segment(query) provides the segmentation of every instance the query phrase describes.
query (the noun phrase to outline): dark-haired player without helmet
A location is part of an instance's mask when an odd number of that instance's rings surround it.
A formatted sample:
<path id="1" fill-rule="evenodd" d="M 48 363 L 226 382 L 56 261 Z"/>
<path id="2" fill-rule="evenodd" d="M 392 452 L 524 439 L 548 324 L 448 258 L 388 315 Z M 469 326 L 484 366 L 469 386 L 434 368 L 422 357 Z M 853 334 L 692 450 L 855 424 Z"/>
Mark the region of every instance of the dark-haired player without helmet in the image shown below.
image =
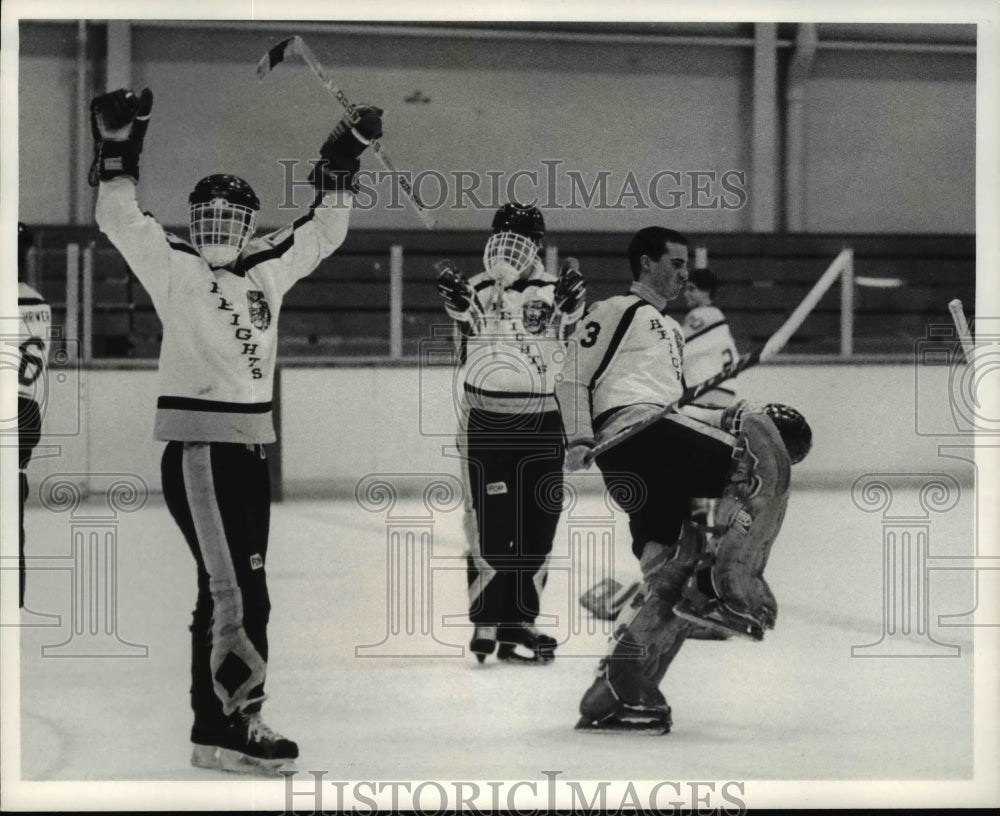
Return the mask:
<path id="1" fill-rule="evenodd" d="M 598 667 L 598 677 L 581 699 L 579 729 L 669 731 L 672 713 L 658 686 L 685 639 L 702 628 L 760 639 L 774 621 L 778 607 L 762 576 L 770 550 L 781 526 L 787 504 L 791 464 L 804 458 L 811 444 L 811 432 L 802 415 L 785 405 L 752 406 L 743 401 L 726 408 L 691 408 L 671 413 L 596 457 L 609 494 L 628 512 L 633 554 L 639 559 L 643 582 L 631 602 L 619 614 L 609 651 Z M 661 226 L 637 231 L 627 250 L 633 281 L 627 293 L 592 304 L 569 341 L 563 381 L 555 387 L 567 439 L 566 467 L 571 471 L 584 467 L 594 447 L 676 403 L 684 392 L 683 363 L 684 341 L 680 325 L 664 313 L 668 302 L 678 296 L 688 279 L 686 237 Z M 687 539 L 681 535 L 692 497 L 720 497 L 716 532 L 709 538 Z"/>
<path id="2" fill-rule="evenodd" d="M 167 442 L 162 461 L 163 489 L 168 508 L 183 533 L 197 564 L 198 596 L 192 624 L 192 765 L 238 772 L 274 772 L 298 756 L 298 745 L 269 728 L 261 718 L 268 654 L 267 629 L 270 607 L 266 578 L 271 483 L 263 445 L 276 440 L 272 419 L 272 382 L 277 346 L 277 319 L 284 294 L 341 245 L 346 236 L 361 152 L 382 134 L 381 109 L 361 105 L 356 121 L 340 120 L 322 146 L 311 177 L 317 195 L 308 212 L 283 229 L 254 238 L 258 198 L 247 181 L 230 175 L 213 175 L 199 180 L 190 196 L 190 243 L 165 231 L 154 217 L 142 211 L 136 202 L 139 160 L 153 102 L 148 88 L 138 96 L 124 89 L 97 96 L 90 105 L 95 151 L 90 183 L 99 184 L 95 219 L 149 293 L 163 326 L 155 438 Z"/>
<path id="3" fill-rule="evenodd" d="M 481 663 L 495 651 L 502 662 L 546 663 L 553 657 L 557 639 L 535 627 L 546 569 L 560 515 L 559 498 L 562 483 L 563 439 L 553 389 L 564 355 L 564 338 L 583 312 L 586 286 L 575 259 L 565 258 L 559 277 L 547 273 L 538 254 L 544 244 L 545 222 L 537 207 L 508 203 L 496 210 L 484 254 L 484 271 L 467 280 L 448 262 L 438 263 L 438 289 L 459 331 L 458 401 L 461 409 L 459 441 L 468 491 L 466 522 L 470 621 L 475 625 L 469 648 Z"/>

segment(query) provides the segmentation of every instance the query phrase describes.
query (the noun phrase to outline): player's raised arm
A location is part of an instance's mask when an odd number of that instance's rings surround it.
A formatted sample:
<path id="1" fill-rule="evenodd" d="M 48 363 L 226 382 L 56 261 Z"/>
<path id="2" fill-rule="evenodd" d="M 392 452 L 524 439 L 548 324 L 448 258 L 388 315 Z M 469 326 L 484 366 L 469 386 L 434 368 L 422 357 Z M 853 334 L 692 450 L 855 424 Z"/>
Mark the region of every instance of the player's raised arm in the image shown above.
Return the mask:
<path id="1" fill-rule="evenodd" d="M 560 316 L 560 337 L 567 336 L 572 330 L 584 313 L 586 302 L 586 286 L 584 277 L 580 269 L 579 261 L 574 257 L 567 257 L 562 261 L 558 278 L 554 288 L 554 302 Z"/>
<path id="2" fill-rule="evenodd" d="M 339 248 L 347 236 L 350 212 L 357 189 L 357 174 L 360 168 L 360 157 L 370 144 L 382 136 L 382 109 L 369 105 L 358 105 L 356 122 L 345 116 L 338 122 L 320 148 L 320 158 L 314 163 L 310 178 L 317 194 L 309 212 L 288 226 L 262 237 L 249 248 L 244 265 L 258 264 L 264 259 L 278 262 L 268 267 L 268 274 L 273 275 L 279 288 L 286 289 L 317 268 L 320 262 Z"/>
<path id="3" fill-rule="evenodd" d="M 166 233 L 154 218 L 140 209 L 136 197 L 140 158 L 153 104 L 153 93 L 145 88 L 138 96 L 130 90 L 119 89 L 95 97 L 90 104 L 91 129 L 94 142 L 94 156 L 88 177 L 90 184 L 98 187 L 95 219 L 99 227 L 119 251 L 154 300 L 165 298 L 168 281 L 164 275 L 151 274 L 152 270 L 162 270 L 170 250 Z"/>

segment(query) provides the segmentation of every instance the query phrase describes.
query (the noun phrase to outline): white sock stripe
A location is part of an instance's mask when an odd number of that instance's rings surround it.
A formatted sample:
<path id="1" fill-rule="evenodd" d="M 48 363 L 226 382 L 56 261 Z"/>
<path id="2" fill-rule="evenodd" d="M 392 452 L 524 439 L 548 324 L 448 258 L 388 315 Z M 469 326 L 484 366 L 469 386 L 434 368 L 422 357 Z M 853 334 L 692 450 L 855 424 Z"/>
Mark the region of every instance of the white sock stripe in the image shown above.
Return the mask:
<path id="1" fill-rule="evenodd" d="M 182 472 L 185 491 L 195 530 L 199 549 L 210 577 L 209 585 L 213 600 L 213 616 L 222 627 L 243 626 L 243 607 L 242 596 L 228 544 L 215 490 L 211 461 L 211 446 L 207 444 L 183 444 L 182 457 Z"/>

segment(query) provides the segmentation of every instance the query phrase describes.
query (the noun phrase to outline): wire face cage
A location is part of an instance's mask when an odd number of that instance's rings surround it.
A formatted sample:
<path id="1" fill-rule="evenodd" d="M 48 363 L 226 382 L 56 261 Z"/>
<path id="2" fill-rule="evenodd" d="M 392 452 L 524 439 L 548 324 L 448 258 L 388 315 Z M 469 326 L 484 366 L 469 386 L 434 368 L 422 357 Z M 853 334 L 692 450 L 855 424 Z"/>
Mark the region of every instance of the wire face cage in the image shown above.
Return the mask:
<path id="1" fill-rule="evenodd" d="M 208 202 L 192 204 L 190 211 L 191 240 L 211 266 L 221 266 L 231 262 L 237 257 L 254 233 L 256 213 L 250 207 L 232 203 L 222 198 L 217 198 Z"/>
<path id="2" fill-rule="evenodd" d="M 491 236 L 486 245 L 483 258 L 486 273 L 495 281 L 506 287 L 523 277 L 533 266 L 537 258 L 537 247 L 531 239 L 513 232 L 500 232 Z"/>

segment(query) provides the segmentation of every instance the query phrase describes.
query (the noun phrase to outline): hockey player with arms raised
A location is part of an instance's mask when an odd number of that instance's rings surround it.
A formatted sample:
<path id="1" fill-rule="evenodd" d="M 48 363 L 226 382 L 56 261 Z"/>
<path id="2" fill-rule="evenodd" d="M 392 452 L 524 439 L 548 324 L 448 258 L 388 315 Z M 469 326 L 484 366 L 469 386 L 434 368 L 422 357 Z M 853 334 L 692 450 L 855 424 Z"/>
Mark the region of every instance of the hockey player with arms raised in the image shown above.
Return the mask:
<path id="1" fill-rule="evenodd" d="M 674 656 L 696 627 L 760 639 L 776 618 L 777 606 L 762 576 L 770 548 L 780 528 L 788 498 L 790 464 L 806 456 L 812 434 L 801 415 L 784 405 L 754 407 L 742 401 L 726 409 L 696 409 L 673 412 L 596 457 L 609 493 L 628 511 L 633 553 L 638 558 L 644 582 L 630 604 L 619 615 L 609 654 L 600 663 L 597 678 L 581 700 L 578 729 L 668 731 L 672 714 L 659 686 Z M 634 281 L 627 294 L 594 303 L 568 343 L 564 380 L 555 388 L 567 438 L 567 470 L 586 467 L 595 447 L 680 400 L 683 393 L 683 334 L 677 322 L 664 314 L 667 303 L 678 295 L 688 278 L 686 237 L 662 227 L 650 227 L 636 232 L 627 252 Z M 702 552 L 694 552 L 680 533 L 693 496 L 721 497 L 717 518 L 719 529 Z"/>
<path id="2" fill-rule="evenodd" d="M 484 254 L 485 271 L 467 280 L 448 262 L 438 263 L 438 288 L 449 316 L 456 321 L 459 331 L 458 401 L 461 413 L 459 440 L 467 484 L 468 569 L 470 618 L 475 630 L 469 648 L 481 662 L 496 650 L 499 661 L 543 663 L 553 658 L 557 640 L 535 628 L 546 564 L 560 516 L 563 449 L 562 429 L 552 389 L 565 353 L 563 338 L 583 313 L 585 284 L 575 259 L 567 258 L 558 277 L 547 274 L 538 254 L 544 244 L 545 224 L 539 209 L 510 202 L 496 212 Z"/>
<path id="3" fill-rule="evenodd" d="M 267 628 L 270 606 L 265 573 L 270 512 L 270 480 L 264 445 L 274 441 L 272 390 L 277 341 L 277 319 L 284 294 L 341 245 L 346 236 L 361 152 L 382 133 L 381 109 L 359 106 L 357 119 L 340 121 L 322 146 L 311 179 L 317 193 L 312 207 L 291 226 L 254 238 L 258 198 L 246 180 L 230 175 L 211 175 L 197 182 L 190 196 L 191 243 L 165 231 L 153 217 L 140 209 L 135 198 L 140 156 L 153 102 L 149 89 L 138 95 L 123 89 L 97 96 L 90 105 L 96 152 L 90 182 L 99 185 L 95 219 L 149 293 L 163 326 L 155 436 L 167 443 L 162 460 L 162 484 L 167 505 L 186 540 L 197 564 L 198 594 L 192 622 L 192 765 L 239 772 L 273 772 L 298 757 L 298 745 L 267 727 L 261 716 L 268 656 Z"/>

